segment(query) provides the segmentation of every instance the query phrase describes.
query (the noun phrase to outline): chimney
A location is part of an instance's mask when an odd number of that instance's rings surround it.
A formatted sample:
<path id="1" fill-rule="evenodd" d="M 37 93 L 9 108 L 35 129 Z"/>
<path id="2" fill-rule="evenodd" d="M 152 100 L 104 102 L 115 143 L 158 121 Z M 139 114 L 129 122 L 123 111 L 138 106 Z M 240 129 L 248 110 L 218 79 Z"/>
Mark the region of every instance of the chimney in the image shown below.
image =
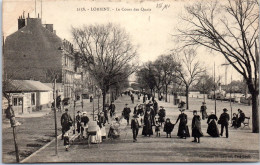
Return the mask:
<path id="1" fill-rule="evenodd" d="M 25 18 L 22 18 L 22 16 L 19 16 L 18 23 L 18 30 L 24 27 L 25 25 Z"/>
<path id="2" fill-rule="evenodd" d="M 45 24 L 45 28 L 50 31 L 53 32 L 54 32 L 53 28 L 53 24 Z"/>

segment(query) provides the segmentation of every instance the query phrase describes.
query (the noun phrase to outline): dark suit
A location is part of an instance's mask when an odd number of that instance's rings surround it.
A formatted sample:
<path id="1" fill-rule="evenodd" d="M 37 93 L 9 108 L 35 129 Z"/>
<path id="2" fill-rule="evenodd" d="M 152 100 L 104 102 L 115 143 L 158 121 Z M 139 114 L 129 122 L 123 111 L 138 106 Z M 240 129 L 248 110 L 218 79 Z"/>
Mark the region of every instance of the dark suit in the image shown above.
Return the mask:
<path id="1" fill-rule="evenodd" d="M 225 112 L 223 112 L 220 117 L 219 120 L 219 124 L 221 124 L 221 136 L 223 136 L 224 126 L 226 131 L 226 136 L 228 139 L 228 126 L 230 118 L 229 114 Z"/>
<path id="2" fill-rule="evenodd" d="M 139 128 L 139 123 L 137 119 L 138 118 L 133 118 L 131 122 L 131 127 L 133 134 L 133 139 L 136 140 L 138 134 Z"/>

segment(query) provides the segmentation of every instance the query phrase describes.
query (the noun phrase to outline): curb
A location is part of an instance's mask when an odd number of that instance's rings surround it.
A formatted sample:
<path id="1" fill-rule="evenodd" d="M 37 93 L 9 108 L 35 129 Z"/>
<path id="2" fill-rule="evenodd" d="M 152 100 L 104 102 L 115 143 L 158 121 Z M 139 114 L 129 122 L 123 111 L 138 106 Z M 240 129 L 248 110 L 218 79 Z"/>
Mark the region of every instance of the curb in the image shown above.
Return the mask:
<path id="1" fill-rule="evenodd" d="M 47 147 L 56 140 L 55 139 L 55 138 L 49 142 L 39 149 L 33 153 L 29 156 L 22 160 L 20 163 L 24 163 L 28 160 L 35 155 L 40 152 Z M 62 134 L 61 134 L 57 136 L 58 140 L 60 138 Z"/>

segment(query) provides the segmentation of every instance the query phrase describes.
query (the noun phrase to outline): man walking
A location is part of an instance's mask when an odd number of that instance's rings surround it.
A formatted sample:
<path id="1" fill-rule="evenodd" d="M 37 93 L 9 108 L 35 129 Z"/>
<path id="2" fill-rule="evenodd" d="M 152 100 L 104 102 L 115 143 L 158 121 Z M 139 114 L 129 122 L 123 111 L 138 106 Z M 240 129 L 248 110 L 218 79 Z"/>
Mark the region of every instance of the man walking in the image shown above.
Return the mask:
<path id="1" fill-rule="evenodd" d="M 200 111 L 202 115 L 202 118 L 203 120 L 207 118 L 207 114 L 206 109 L 207 111 L 206 103 L 204 102 L 202 102 L 202 105 Z"/>
<path id="2" fill-rule="evenodd" d="M 121 114 L 125 117 L 123 118 L 127 120 L 127 125 L 129 125 L 129 119 L 131 111 L 131 110 L 128 106 L 128 104 L 125 104 L 125 108 L 123 109 L 123 113 Z"/>
<path id="3" fill-rule="evenodd" d="M 113 117 L 115 114 L 115 107 L 116 109 L 114 102 L 112 100 L 111 103 L 109 107 L 110 113 L 110 117 Z"/>
<path id="4" fill-rule="evenodd" d="M 66 112 L 62 114 L 61 119 L 62 133 L 62 140 L 66 131 L 67 133 L 68 129 L 69 131 L 71 126 L 72 126 L 72 119 L 70 115 L 68 114 L 68 110 L 66 107 L 65 111 Z"/>
<path id="5" fill-rule="evenodd" d="M 139 129 L 139 125 L 140 126 L 137 117 L 138 119 L 138 117 L 135 113 L 131 122 L 131 127 L 133 134 L 133 142 L 136 142 L 137 141 L 137 137 Z"/>
<path id="6" fill-rule="evenodd" d="M 219 135 L 223 136 L 224 127 L 225 127 L 226 133 L 226 138 L 228 138 L 228 126 L 230 118 L 229 114 L 226 112 L 229 111 L 225 108 L 224 107 L 223 112 L 220 116 L 218 123 L 219 124 L 221 124 L 221 134 Z"/>

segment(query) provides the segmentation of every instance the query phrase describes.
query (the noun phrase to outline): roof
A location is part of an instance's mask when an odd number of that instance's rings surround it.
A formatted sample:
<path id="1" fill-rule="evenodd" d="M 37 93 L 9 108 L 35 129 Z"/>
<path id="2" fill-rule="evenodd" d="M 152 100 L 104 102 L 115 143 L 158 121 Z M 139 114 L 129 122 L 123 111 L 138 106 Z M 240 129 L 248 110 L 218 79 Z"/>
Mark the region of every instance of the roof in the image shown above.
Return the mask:
<path id="1" fill-rule="evenodd" d="M 13 80 L 9 83 L 11 83 L 10 86 L 9 90 L 6 92 L 39 92 L 37 91 L 41 92 L 52 91 L 52 88 L 51 88 L 44 84 L 39 81 L 29 80 Z"/>

